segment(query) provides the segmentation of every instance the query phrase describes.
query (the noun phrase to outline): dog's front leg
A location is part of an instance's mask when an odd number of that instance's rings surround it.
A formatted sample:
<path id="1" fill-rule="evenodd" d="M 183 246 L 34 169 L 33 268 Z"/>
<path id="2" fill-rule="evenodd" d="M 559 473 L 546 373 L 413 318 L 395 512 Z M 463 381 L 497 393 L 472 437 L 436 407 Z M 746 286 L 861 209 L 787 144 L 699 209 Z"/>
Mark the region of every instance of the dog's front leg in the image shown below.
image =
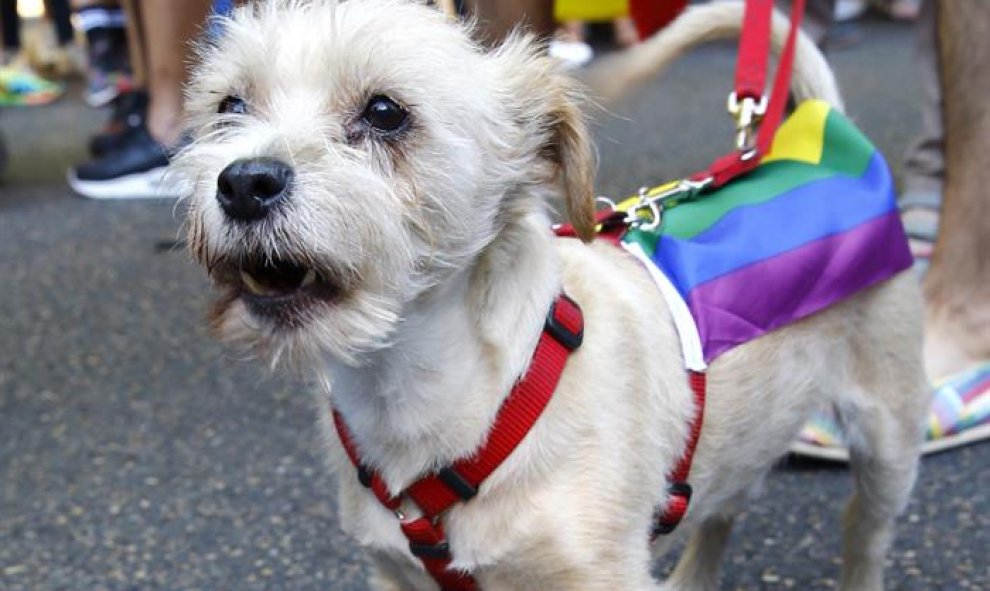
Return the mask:
<path id="1" fill-rule="evenodd" d="M 719 568 L 734 520 L 731 516 L 716 516 L 704 522 L 689 540 L 674 570 L 661 588 L 665 591 L 717 591 L 719 584 Z"/>
<path id="2" fill-rule="evenodd" d="M 436 584 L 425 572 L 421 572 L 408 563 L 401 563 L 392 556 L 384 552 L 372 551 L 370 569 L 368 581 L 368 588 L 373 591 L 405 591 L 432 590 L 436 588 Z"/>

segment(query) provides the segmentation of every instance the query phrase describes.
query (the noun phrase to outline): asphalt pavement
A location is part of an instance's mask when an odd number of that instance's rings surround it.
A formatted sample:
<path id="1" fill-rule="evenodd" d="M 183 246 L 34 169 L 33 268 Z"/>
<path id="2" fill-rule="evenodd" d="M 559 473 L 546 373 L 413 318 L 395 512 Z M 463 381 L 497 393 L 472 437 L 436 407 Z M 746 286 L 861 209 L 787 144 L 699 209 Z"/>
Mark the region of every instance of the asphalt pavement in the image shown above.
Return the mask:
<path id="1" fill-rule="evenodd" d="M 202 326 L 210 291 L 204 275 L 181 249 L 170 248 L 181 231 L 181 209 L 171 202 L 96 202 L 75 197 L 63 181 L 66 167 L 85 157 L 85 139 L 106 117 L 82 105 L 77 87 L 71 96 L 49 107 L 3 111 L 0 119 L 13 159 L 0 188 L 0 591 L 364 590 L 362 553 L 338 530 L 332 482 L 321 462 L 311 397 L 305 385 L 270 376 L 265 369 L 212 341 Z M 620 198 L 644 185 L 688 174 L 731 147 L 732 129 L 723 104 L 732 80 L 732 47 L 718 44 L 689 54 L 669 73 L 617 107 L 594 114 L 601 157 L 600 192 Z M 749 507 L 734 533 L 725 562 L 723 589 L 824 591 L 838 587 L 840 507 L 850 490 L 849 473 L 842 466 L 789 460 L 768 477 L 765 496 Z M 982 443 L 927 458 L 888 565 L 889 588 L 910 591 L 990 590 L 990 444 Z M 896 173 L 904 147 L 918 128 L 918 95 L 910 26 L 873 20 L 863 23 L 863 43 L 831 54 L 852 116 L 888 156 Z M 670 568 L 669 558 L 658 565 L 658 573 Z"/>

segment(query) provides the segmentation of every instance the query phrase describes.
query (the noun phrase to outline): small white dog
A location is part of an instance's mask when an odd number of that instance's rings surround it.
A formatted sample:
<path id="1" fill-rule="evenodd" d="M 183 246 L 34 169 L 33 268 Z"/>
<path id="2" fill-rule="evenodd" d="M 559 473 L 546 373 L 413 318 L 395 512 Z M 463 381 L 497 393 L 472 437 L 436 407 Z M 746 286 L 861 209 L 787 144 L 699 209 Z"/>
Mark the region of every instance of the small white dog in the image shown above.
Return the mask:
<path id="1" fill-rule="evenodd" d="M 584 309 L 584 344 L 569 360 L 551 401 L 526 437 L 466 502 L 454 504 L 441 516 L 453 568 L 469 572 L 481 590 L 584 590 L 715 589 L 721 553 L 735 513 L 786 449 L 811 411 L 825 401 L 837 410 L 850 442 L 855 493 L 845 517 L 842 590 L 881 590 L 883 559 L 915 478 L 922 422 L 928 408 L 921 365 L 921 309 L 915 279 L 907 272 L 814 316 L 728 352 L 710 366 L 708 404 L 690 478 L 694 496 L 684 524 L 654 547 L 649 542 L 654 512 L 669 502 L 665 478 L 686 448 L 695 406 L 683 367 L 677 335 L 659 291 L 639 263 L 614 245 L 553 237 L 547 203 L 561 196 L 581 238 L 593 234 L 593 151 L 579 107 L 581 91 L 521 35 L 489 53 L 470 40 L 469 31 L 425 6 L 402 0 L 268 2 L 237 10 L 214 45 L 205 46 L 187 95 L 195 141 L 176 164 L 190 179 L 189 248 L 224 292 L 213 317 L 217 331 L 271 361 L 288 360 L 326 386 L 319 394 L 331 463 L 338 474 L 342 527 L 374 554 L 373 589 L 433 590 L 438 586 L 412 551 L 398 520 L 360 481 L 335 432 L 330 404 L 344 421 L 362 461 L 394 495 L 426 475 L 471 455 L 482 445 L 503 402 L 529 364 L 551 302 L 563 290 Z M 629 59 L 629 78 L 646 76 L 692 44 L 739 31 L 740 6 L 716 3 L 695 9 Z M 804 40 L 797 56 L 795 94 L 839 101 L 831 76 L 814 46 Z M 688 548 L 665 588 L 650 576 L 652 556 L 690 532 Z M 418 512 L 407 500 L 397 510 L 408 523 Z"/>

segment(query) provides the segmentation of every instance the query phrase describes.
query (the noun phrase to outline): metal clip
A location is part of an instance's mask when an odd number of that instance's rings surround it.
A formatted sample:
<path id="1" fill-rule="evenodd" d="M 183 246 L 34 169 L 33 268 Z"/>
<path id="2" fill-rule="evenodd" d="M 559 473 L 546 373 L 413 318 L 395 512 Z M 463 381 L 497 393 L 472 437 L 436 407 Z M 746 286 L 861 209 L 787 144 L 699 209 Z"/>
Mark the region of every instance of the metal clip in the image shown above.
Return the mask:
<path id="1" fill-rule="evenodd" d="M 596 210 L 599 209 L 598 206 L 601 205 L 605 207 L 609 211 L 613 212 L 617 210 L 617 204 L 613 200 L 608 197 L 604 196 L 597 196 L 594 200 L 596 206 Z"/>
<path id="2" fill-rule="evenodd" d="M 714 179 L 710 177 L 699 181 L 684 179 L 679 181 L 671 187 L 652 194 L 647 187 L 642 187 L 639 192 L 639 202 L 627 210 L 627 215 L 624 222 L 635 228 L 650 231 L 656 230 L 662 224 L 664 211 L 684 202 L 694 198 L 712 183 Z"/>
<path id="3" fill-rule="evenodd" d="M 768 103 L 766 96 L 760 96 L 758 100 L 751 97 L 744 97 L 740 102 L 734 90 L 728 95 L 727 108 L 736 121 L 736 146 L 739 151 L 746 153 L 752 153 L 755 147 L 756 129 L 766 112 Z"/>

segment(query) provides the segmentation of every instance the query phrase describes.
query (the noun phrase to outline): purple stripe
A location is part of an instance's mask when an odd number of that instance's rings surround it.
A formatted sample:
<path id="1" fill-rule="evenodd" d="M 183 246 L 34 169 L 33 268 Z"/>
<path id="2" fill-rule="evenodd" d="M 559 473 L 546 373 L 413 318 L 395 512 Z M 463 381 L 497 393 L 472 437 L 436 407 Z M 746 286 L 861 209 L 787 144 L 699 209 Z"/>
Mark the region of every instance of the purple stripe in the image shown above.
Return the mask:
<path id="1" fill-rule="evenodd" d="M 729 349 L 779 327 L 808 316 L 840 301 L 856 292 L 911 267 L 912 261 L 898 213 L 892 212 L 873 219 L 842 233 L 826 237 L 703 283 L 689 293 L 686 301 L 697 323 L 706 361 L 710 361 Z"/>

